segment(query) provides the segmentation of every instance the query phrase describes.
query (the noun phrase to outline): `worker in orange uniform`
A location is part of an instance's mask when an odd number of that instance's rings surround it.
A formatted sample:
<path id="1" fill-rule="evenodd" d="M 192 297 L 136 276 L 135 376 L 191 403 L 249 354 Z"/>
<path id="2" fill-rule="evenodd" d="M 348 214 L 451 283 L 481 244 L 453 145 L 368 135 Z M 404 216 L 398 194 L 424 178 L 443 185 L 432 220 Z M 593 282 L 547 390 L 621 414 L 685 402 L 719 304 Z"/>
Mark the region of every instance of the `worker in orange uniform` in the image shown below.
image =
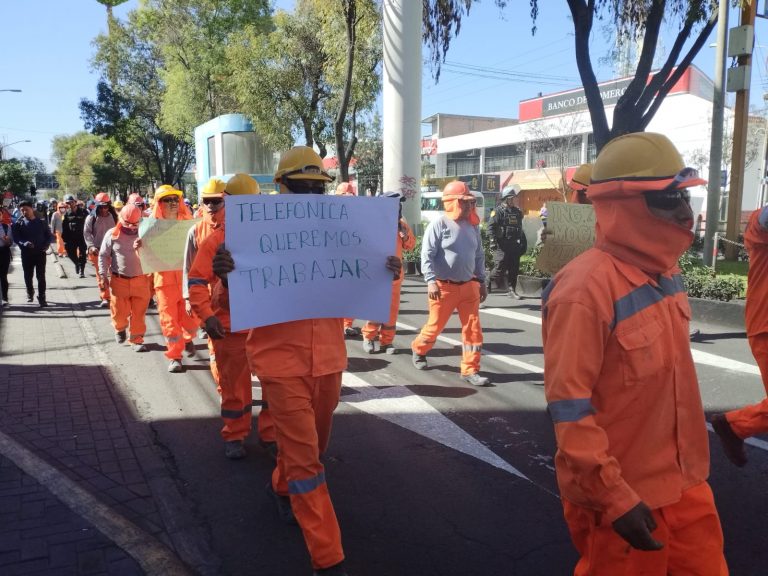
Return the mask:
<path id="1" fill-rule="evenodd" d="M 396 331 L 396 325 L 399 309 L 401 288 L 405 271 L 401 272 L 392 284 L 392 292 L 389 318 L 386 324 L 369 321 L 365 323 L 362 329 L 363 341 L 363 351 L 370 354 L 382 351 L 388 354 L 394 354 L 395 350 L 393 343 Z M 399 203 L 398 233 L 396 243 L 395 255 L 400 259 L 404 250 L 412 250 L 417 242 L 407 222 L 402 215 L 402 208 L 405 198 L 400 192 L 387 192 L 382 196 L 398 198 Z"/>
<path id="2" fill-rule="evenodd" d="M 345 337 L 354 338 L 361 334 L 361 330 L 353 325 L 354 323 L 354 318 L 343 318 L 343 330 Z M 343 182 L 338 184 L 334 195 L 343 196 L 357 196 L 357 193 L 351 183 L 347 182 Z"/>
<path id="3" fill-rule="evenodd" d="M 132 204 L 126 204 L 120 212 L 117 224 L 105 234 L 99 253 L 99 274 L 106 289 L 110 291 L 110 311 L 117 344 L 125 343 L 127 337 L 126 330 L 130 331 L 129 341 L 134 351 L 139 352 L 148 351 L 143 339 L 146 330 L 145 315 L 150 296 L 149 289 L 136 248 L 138 244 L 138 226 L 142 216 L 139 208 Z"/>
<path id="4" fill-rule="evenodd" d="M 212 264 L 217 248 L 224 242 L 225 222 L 224 195 L 260 194 L 259 184 L 247 174 L 235 174 L 227 183 L 209 182 L 203 190 L 202 201 L 214 222 L 206 236 L 198 244 L 188 274 L 188 298 L 193 311 L 202 320 L 213 349 L 212 356 L 217 359 L 218 371 L 217 382 L 221 396 L 221 416 L 224 423 L 221 434 L 225 444 L 225 456 L 230 459 L 240 459 L 247 455 L 242 441 L 250 434 L 252 421 L 252 382 L 246 347 L 247 331 L 231 332 L 228 290 L 213 273 Z M 271 454 L 275 456 L 275 433 L 265 396 L 263 405 L 257 421 L 259 441 Z"/>
<path id="5" fill-rule="evenodd" d="M 489 385 L 489 378 L 479 375 L 481 351 L 483 339 L 479 316 L 479 304 L 486 299 L 485 257 L 479 229 L 479 219 L 475 209 L 476 200 L 464 182 L 452 181 L 444 187 L 442 198 L 446 213 L 430 223 L 424 233 L 421 252 L 422 272 L 427 283 L 429 314 L 428 320 L 411 344 L 413 365 L 420 370 L 428 369 L 427 354 L 432 348 L 453 312 L 457 309 L 462 328 L 462 350 L 461 375 L 462 379 L 476 386 Z"/>
<path id="6" fill-rule="evenodd" d="M 747 225 L 744 236 L 744 243 L 749 255 L 749 265 L 745 313 L 745 324 L 750 348 L 759 368 L 763 383 L 768 394 L 768 316 L 766 312 L 768 304 L 768 205 L 761 209 L 753 212 Z M 745 439 L 768 431 L 768 399 L 763 399 L 761 402 L 722 414 L 714 414 L 711 419 L 712 425 L 720 440 L 726 455 L 733 464 L 742 468 L 748 462 L 744 444 Z"/>
<path id="7" fill-rule="evenodd" d="M 93 264 L 96 270 L 96 276 L 100 297 L 100 307 L 105 308 L 110 305 L 110 296 L 109 289 L 105 287 L 102 277 L 100 276 L 98 263 L 100 246 L 107 231 L 115 227 L 118 220 L 117 213 L 111 202 L 109 195 L 103 191 L 95 195 L 96 207 L 94 211 L 86 217 L 84 228 L 84 238 L 86 243 L 88 260 Z"/>
<path id="8" fill-rule="evenodd" d="M 686 168 L 675 146 L 662 134 L 634 133 L 619 137 L 606 144 L 593 165 L 589 194 L 597 216 L 595 246 L 575 258 L 557 274 L 544 293 L 542 304 L 545 393 L 557 441 L 556 472 L 568 528 L 580 558 L 573 573 L 578 576 L 694 574 L 698 576 L 727 576 L 721 526 L 708 482 L 709 455 L 707 431 L 688 335 L 690 309 L 677 260 L 691 244 L 693 218 L 688 187 L 704 184 L 694 169 Z"/>
<path id="9" fill-rule="evenodd" d="M 591 200 L 587 196 L 591 176 L 592 166 L 591 164 L 582 164 L 575 171 L 569 183 L 572 193 L 570 200 L 571 203 L 586 204 L 591 204 Z"/>
<path id="10" fill-rule="evenodd" d="M 250 366 L 254 369 L 269 400 L 270 411 L 275 425 L 278 449 L 277 464 L 267 491 L 275 500 L 281 515 L 286 522 L 297 522 L 302 530 L 316 576 L 346 576 L 340 530 L 330 497 L 320 456 L 326 450 L 329 440 L 333 413 L 339 401 L 342 371 L 348 366 L 341 319 L 324 318 L 293 321 L 251 329 L 246 343 Z M 324 194 L 326 183 L 333 179 L 322 168 L 322 160 L 311 147 L 297 146 L 282 154 L 274 180 L 279 186 L 281 194 Z M 226 274 L 235 269 L 230 253 L 221 247 L 214 258 L 213 269 L 226 286 Z M 396 275 L 401 273 L 401 261 L 395 255 L 386 259 L 386 268 Z"/>
<path id="11" fill-rule="evenodd" d="M 166 356 L 169 360 L 168 371 L 172 373 L 183 373 L 182 356 L 185 350 L 188 357 L 194 357 L 196 353 L 193 340 L 198 328 L 198 320 L 187 313 L 182 293 L 182 270 L 154 272 L 154 285 L 161 329 L 166 342 Z M 182 200 L 182 192 L 169 185 L 162 185 L 155 191 L 152 217 L 160 219 L 181 220 L 191 219 L 191 214 Z"/>
<path id="12" fill-rule="evenodd" d="M 211 178 L 201 190 L 202 205 L 194 217 L 202 219 L 188 231 L 185 247 L 182 274 L 182 290 L 185 303 L 185 308 L 188 314 L 192 314 L 192 307 L 189 299 L 188 274 L 202 241 L 224 222 L 224 203 L 223 199 L 226 183 L 218 178 Z M 221 395 L 221 390 L 219 382 L 219 373 L 212 340 L 208 339 L 209 359 L 209 364 L 213 378 L 217 386 L 217 390 Z"/>

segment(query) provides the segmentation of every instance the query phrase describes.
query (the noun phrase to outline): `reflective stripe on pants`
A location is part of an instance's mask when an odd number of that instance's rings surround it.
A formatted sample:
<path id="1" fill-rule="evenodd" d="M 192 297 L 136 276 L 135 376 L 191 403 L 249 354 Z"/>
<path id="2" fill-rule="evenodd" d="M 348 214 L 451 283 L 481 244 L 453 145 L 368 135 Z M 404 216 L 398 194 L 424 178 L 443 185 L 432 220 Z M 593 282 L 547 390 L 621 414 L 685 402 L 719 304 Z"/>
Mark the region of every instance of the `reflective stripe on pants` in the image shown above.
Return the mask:
<path id="1" fill-rule="evenodd" d="M 320 461 L 320 454 L 325 451 L 329 442 L 333 412 L 338 404 L 341 385 L 341 372 L 318 377 L 291 377 L 276 379 L 260 378 L 262 389 L 267 395 L 271 415 L 274 422 L 278 447 L 278 461 L 272 477 L 273 487 L 278 494 L 289 495 L 294 514 L 301 528 L 314 568 L 323 568 L 335 565 L 344 559 L 339 526 L 324 477 L 324 468 Z"/>
<path id="2" fill-rule="evenodd" d="M 110 311 L 113 326 L 116 331 L 129 330 L 129 342 L 137 344 L 143 343 L 146 330 L 145 315 L 150 296 L 148 287 L 144 275 L 129 279 L 112 276 L 111 283 Z"/>
<path id="3" fill-rule="evenodd" d="M 414 352 L 421 355 L 427 354 L 432 348 L 436 340 L 455 310 L 457 309 L 462 328 L 462 340 L 463 350 L 461 366 L 461 375 L 467 375 L 479 372 L 480 367 L 481 349 L 483 341 L 481 327 L 479 318 L 480 286 L 478 282 L 472 281 L 459 285 L 446 283 L 438 281 L 440 292 L 440 300 L 428 300 L 429 310 L 429 318 L 418 336 L 413 340 L 411 347 Z"/>

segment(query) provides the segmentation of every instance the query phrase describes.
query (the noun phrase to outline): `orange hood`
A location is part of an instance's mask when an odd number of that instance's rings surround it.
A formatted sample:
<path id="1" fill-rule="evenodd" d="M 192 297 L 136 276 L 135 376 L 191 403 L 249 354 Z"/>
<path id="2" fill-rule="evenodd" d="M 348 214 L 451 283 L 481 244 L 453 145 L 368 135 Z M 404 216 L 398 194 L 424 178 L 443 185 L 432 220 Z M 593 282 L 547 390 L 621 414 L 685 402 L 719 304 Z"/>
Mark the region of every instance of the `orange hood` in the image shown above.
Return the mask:
<path id="1" fill-rule="evenodd" d="M 447 197 L 443 196 L 443 202 L 446 215 L 453 220 L 456 221 L 461 217 L 461 208 L 459 204 L 459 197 Z M 474 207 L 470 210 L 469 222 L 473 225 L 479 225 L 480 220 Z"/>

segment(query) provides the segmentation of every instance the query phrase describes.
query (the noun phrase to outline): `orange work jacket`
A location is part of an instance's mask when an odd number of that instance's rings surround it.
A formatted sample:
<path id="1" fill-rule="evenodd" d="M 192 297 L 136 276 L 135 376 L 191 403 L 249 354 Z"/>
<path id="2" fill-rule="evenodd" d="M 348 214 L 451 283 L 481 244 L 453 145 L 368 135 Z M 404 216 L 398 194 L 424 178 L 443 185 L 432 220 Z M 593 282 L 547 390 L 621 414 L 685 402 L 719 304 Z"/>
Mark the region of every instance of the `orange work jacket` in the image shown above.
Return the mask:
<path id="1" fill-rule="evenodd" d="M 213 273 L 212 264 L 218 246 L 224 242 L 224 227 L 211 230 L 210 234 L 198 245 L 198 250 L 188 274 L 188 286 L 189 300 L 195 314 L 203 321 L 213 315 L 217 317 L 227 331 L 231 330 L 231 325 L 228 296 L 223 302 L 220 294 L 216 301 L 211 300 L 216 287 L 220 282 L 219 278 Z"/>
<path id="2" fill-rule="evenodd" d="M 627 512 L 641 500 L 653 509 L 679 501 L 683 491 L 706 480 L 709 473 L 709 452 L 707 430 L 689 340 L 690 308 L 679 271 L 676 267 L 654 280 L 638 268 L 593 247 L 569 263 L 549 284 L 542 299 L 542 323 L 545 370 L 545 393 L 557 440 L 556 471 L 562 496 L 575 504 L 603 512 L 610 522 Z"/>
<path id="3" fill-rule="evenodd" d="M 758 218 L 761 211 L 757 210 L 750 217 L 744 236 L 745 245 L 749 254 L 749 265 L 747 293 L 745 310 L 747 335 L 751 337 L 763 333 L 768 333 L 768 316 L 766 312 L 768 304 L 768 231 L 760 225 Z"/>

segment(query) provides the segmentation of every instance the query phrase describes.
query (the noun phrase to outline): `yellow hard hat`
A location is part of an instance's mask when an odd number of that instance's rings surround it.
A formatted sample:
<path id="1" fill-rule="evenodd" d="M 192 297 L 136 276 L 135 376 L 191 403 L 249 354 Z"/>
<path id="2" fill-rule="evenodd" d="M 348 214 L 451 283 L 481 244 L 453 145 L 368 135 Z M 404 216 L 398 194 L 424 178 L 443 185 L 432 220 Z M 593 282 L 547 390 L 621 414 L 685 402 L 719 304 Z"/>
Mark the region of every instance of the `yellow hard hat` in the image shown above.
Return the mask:
<path id="1" fill-rule="evenodd" d="M 576 170 L 573 175 L 569 184 L 570 188 L 577 190 L 582 190 L 589 187 L 592 170 L 592 164 L 581 164 Z"/>
<path id="2" fill-rule="evenodd" d="M 247 174 L 242 173 L 238 173 L 234 175 L 227 181 L 226 186 L 225 194 L 230 195 L 239 195 L 260 194 L 260 187 L 257 181 Z"/>
<path id="3" fill-rule="evenodd" d="M 173 186 L 165 184 L 166 185 L 162 185 L 156 189 L 153 199 L 154 201 L 158 201 L 165 197 L 175 195 L 181 198 L 182 196 L 182 192 L 174 188 Z"/>
<path id="4" fill-rule="evenodd" d="M 118 210 L 118 211 L 124 207 L 124 203 L 123 201 L 118 199 L 119 200 L 114 201 L 113 206 L 116 209 L 114 210 Z"/>
<path id="5" fill-rule="evenodd" d="M 280 159 L 277 170 L 274 176 L 274 182 L 279 182 L 284 179 L 320 180 L 326 182 L 331 182 L 334 178 L 322 169 L 323 167 L 322 160 L 318 154 L 312 148 L 305 146 L 296 146 L 285 152 Z"/>
<path id="6" fill-rule="evenodd" d="M 226 187 L 226 183 L 220 179 L 216 178 L 211 178 L 205 185 L 202 189 L 202 198 L 219 198 L 223 197 Z"/>
<path id="7" fill-rule="evenodd" d="M 686 168 L 681 156 L 675 146 L 666 136 L 656 133 L 631 133 L 613 139 L 603 147 L 592 167 L 589 191 L 589 195 L 592 200 L 625 196 L 629 194 L 639 194 L 672 186 L 677 189 L 706 183 L 694 169 Z"/>

